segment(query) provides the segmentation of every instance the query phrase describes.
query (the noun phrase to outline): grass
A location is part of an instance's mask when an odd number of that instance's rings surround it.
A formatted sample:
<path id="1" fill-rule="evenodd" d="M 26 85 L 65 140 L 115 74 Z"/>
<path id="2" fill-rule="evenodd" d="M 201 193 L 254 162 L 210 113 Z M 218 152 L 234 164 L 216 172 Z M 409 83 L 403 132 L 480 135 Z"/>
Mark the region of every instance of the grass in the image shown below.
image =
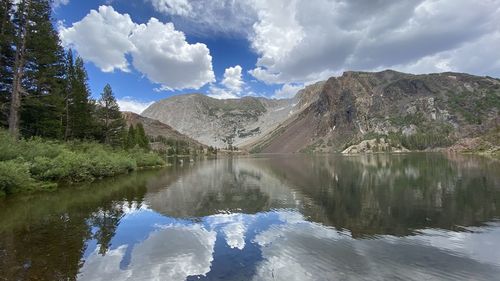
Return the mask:
<path id="1" fill-rule="evenodd" d="M 16 141 L 9 136 L 5 131 L 0 131 L 0 196 L 8 194 L 35 190 L 56 188 L 59 183 L 71 183 L 88 181 L 127 173 L 145 167 L 150 167 L 164 165 L 164 160 L 158 155 L 138 148 L 127 151 L 115 149 L 95 142 L 71 142 L 67 143 L 36 138 Z"/>

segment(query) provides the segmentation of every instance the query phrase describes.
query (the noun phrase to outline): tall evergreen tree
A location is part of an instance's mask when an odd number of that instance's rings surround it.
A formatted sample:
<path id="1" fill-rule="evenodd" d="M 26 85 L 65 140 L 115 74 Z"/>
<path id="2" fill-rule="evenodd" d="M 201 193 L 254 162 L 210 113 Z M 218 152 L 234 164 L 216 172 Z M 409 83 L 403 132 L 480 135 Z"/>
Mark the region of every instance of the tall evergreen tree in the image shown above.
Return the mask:
<path id="1" fill-rule="evenodd" d="M 23 80 L 25 73 L 25 65 L 27 60 L 26 53 L 28 37 L 31 33 L 29 24 L 32 13 L 31 0 L 21 0 L 17 5 L 17 10 L 13 17 L 13 21 L 15 30 L 14 34 L 15 34 L 13 42 L 15 46 L 15 50 L 14 63 L 12 67 L 13 72 L 10 102 L 9 119 L 8 121 L 9 125 L 9 131 L 13 137 L 17 138 L 19 134 L 20 118 L 21 96 L 24 91 L 23 86 Z"/>
<path id="2" fill-rule="evenodd" d="M 64 102 L 65 100 L 64 113 L 63 121 L 64 129 L 64 137 L 67 141 L 71 136 L 71 121 L 70 106 L 73 102 L 72 97 L 73 81 L 75 76 L 73 52 L 70 48 L 67 53 L 66 60 L 66 66 L 65 73 L 66 71 L 65 87 Z"/>
<path id="3" fill-rule="evenodd" d="M 92 120 L 90 98 L 90 91 L 88 85 L 88 77 L 85 69 L 83 60 L 79 57 L 77 57 L 70 80 L 71 86 L 69 109 L 71 130 L 71 136 L 75 138 L 80 138 L 80 139 L 89 137 L 91 132 Z"/>
<path id="4" fill-rule="evenodd" d="M 8 107 L 11 91 L 13 72 L 12 74 L 13 69 L 15 52 L 14 45 L 14 26 L 12 21 L 13 5 L 12 0 L 1 0 L 0 3 L 0 127 L 6 127 L 9 113 Z"/>
<path id="5" fill-rule="evenodd" d="M 64 51 L 60 44 L 58 34 L 52 25 L 51 16 L 51 0 L 20 0 L 16 7 L 16 11 L 12 16 L 15 33 L 14 39 L 15 53 L 12 71 L 12 80 L 9 119 L 9 130 L 16 138 L 21 130 L 26 136 L 38 135 L 56 138 L 62 136 L 62 115 L 64 107 L 63 93 L 64 87 Z"/>
<path id="6" fill-rule="evenodd" d="M 50 0 L 31 0 L 31 6 L 32 14 L 30 18 L 30 31 L 26 46 L 27 61 L 25 71 L 26 79 L 25 83 L 26 95 L 22 106 L 21 119 L 21 130 L 26 136 L 36 135 L 54 138 L 61 138 L 63 134 L 64 95 L 65 73 L 65 53 L 60 43 L 59 36 L 52 23 L 51 16 L 52 9 Z"/>
<path id="7" fill-rule="evenodd" d="M 129 127 L 127 136 L 126 145 L 126 149 L 131 149 L 135 147 L 137 143 L 136 140 L 136 132 L 133 124 L 132 123 Z"/>
<path id="8" fill-rule="evenodd" d="M 113 94 L 111 86 L 108 83 L 104 88 L 103 92 L 98 102 L 98 117 L 102 127 L 103 141 L 107 144 L 115 146 L 121 145 L 122 143 L 123 130 L 125 129 L 125 122 L 120 111 L 117 101 Z"/>
<path id="9" fill-rule="evenodd" d="M 149 150 L 150 148 L 149 140 L 146 134 L 143 126 L 142 123 L 138 123 L 136 127 L 136 142 L 139 146 L 140 147 L 144 149 Z"/>

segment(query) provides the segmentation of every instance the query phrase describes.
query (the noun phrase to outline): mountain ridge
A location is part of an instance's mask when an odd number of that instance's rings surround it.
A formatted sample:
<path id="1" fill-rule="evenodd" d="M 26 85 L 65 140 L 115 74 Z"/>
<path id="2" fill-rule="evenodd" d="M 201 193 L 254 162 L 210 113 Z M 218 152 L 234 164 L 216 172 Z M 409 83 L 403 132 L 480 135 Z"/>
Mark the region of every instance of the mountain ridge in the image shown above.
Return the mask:
<path id="1" fill-rule="evenodd" d="M 385 138 L 395 146 L 402 145 L 414 150 L 449 147 L 465 138 L 475 138 L 498 130 L 500 105 L 500 79 L 484 77 L 463 73 L 450 72 L 426 74 L 408 74 L 391 70 L 378 72 L 346 71 L 342 75 L 307 86 L 290 99 L 270 99 L 258 97 L 247 97 L 240 99 L 219 100 L 200 94 L 181 95 L 156 102 L 143 112 L 144 116 L 162 121 L 183 133 L 203 143 L 219 147 L 236 146 L 254 152 L 279 153 L 302 152 L 339 152 L 348 147 L 368 139 Z"/>

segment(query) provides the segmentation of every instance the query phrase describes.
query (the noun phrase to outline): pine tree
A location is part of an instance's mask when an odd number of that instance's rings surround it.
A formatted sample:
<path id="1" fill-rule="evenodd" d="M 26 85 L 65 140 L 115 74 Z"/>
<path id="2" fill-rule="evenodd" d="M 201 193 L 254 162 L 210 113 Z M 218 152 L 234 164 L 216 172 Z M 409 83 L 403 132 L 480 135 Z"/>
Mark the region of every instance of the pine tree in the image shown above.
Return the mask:
<path id="1" fill-rule="evenodd" d="M 15 54 L 14 59 L 10 103 L 9 122 L 9 131 L 12 136 L 16 138 L 19 136 L 21 96 L 24 91 L 23 86 L 24 70 L 27 59 L 26 53 L 28 37 L 31 32 L 29 30 L 29 23 L 32 12 L 31 1 L 29 0 L 21 0 L 17 5 L 17 10 L 13 17 L 13 21 L 15 30 L 15 34 L 13 42 L 15 46 Z"/>
<path id="2" fill-rule="evenodd" d="M 71 49 L 67 51 L 65 71 L 66 76 L 65 83 L 65 92 L 64 99 L 65 103 L 64 112 L 63 122 L 65 130 L 64 136 L 65 140 L 69 139 L 71 135 L 71 121 L 70 106 L 73 102 L 72 97 L 72 92 L 74 81 L 75 76 L 73 53 Z"/>
<path id="3" fill-rule="evenodd" d="M 51 16 L 51 1 L 45 0 L 21 0 L 17 5 L 13 18 L 15 33 L 14 41 L 15 49 L 14 63 L 13 65 L 9 120 L 9 130 L 14 137 L 18 137 L 20 130 L 27 136 L 37 135 L 58 138 L 62 136 L 62 116 L 64 109 L 63 91 L 64 87 L 64 51 L 60 44 L 58 34 L 52 25 Z"/>
<path id="4" fill-rule="evenodd" d="M 85 69 L 83 60 L 79 57 L 77 57 L 73 69 L 74 71 L 71 78 L 71 101 L 69 104 L 69 108 L 71 135 L 74 138 L 84 139 L 90 136 L 92 122 L 90 98 L 90 91 L 88 85 L 88 77 Z"/>
<path id="5" fill-rule="evenodd" d="M 136 143 L 142 148 L 148 150 L 150 149 L 149 140 L 146 134 L 143 126 L 142 123 L 138 123 L 137 125 L 136 132 Z"/>
<path id="6" fill-rule="evenodd" d="M 11 0 L 2 0 L 0 3 L 0 127 L 7 127 L 8 114 L 8 106 L 10 98 L 13 74 L 12 71 L 14 63 L 15 50 L 14 47 L 14 26 L 11 19 L 13 10 L 12 9 L 13 5 Z"/>
<path id="7" fill-rule="evenodd" d="M 137 143 L 136 142 L 136 132 L 134 126 L 131 124 L 129 127 L 127 136 L 126 147 L 127 149 L 131 149 L 135 147 Z"/>
<path id="8" fill-rule="evenodd" d="M 31 32 L 26 45 L 27 49 L 26 86 L 27 95 L 22 106 L 23 110 L 21 114 L 21 126 L 22 132 L 26 135 L 36 135 L 54 138 L 62 138 L 63 134 L 63 125 L 62 120 L 64 112 L 65 68 L 65 53 L 60 43 L 58 33 L 54 28 L 51 17 L 52 8 L 50 0 L 31 0 L 33 13 L 31 19 L 34 24 L 30 24 Z"/>
<path id="9" fill-rule="evenodd" d="M 125 122 L 123 118 L 118 105 L 116 99 L 113 94 L 111 86 L 108 83 L 104 88 L 103 92 L 98 102 L 99 106 L 98 115 L 102 128 L 103 135 L 103 139 L 104 143 L 109 144 L 115 146 L 121 145 L 122 141 L 123 131 L 125 127 Z"/>

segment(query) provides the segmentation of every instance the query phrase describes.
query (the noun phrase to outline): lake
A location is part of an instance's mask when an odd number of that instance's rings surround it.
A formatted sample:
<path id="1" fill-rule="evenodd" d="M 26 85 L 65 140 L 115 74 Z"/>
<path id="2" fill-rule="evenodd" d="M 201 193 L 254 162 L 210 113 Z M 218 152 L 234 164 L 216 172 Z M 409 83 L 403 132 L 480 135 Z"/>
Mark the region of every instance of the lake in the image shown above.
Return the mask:
<path id="1" fill-rule="evenodd" d="M 500 163 L 479 157 L 425 153 L 395 155 L 382 154 L 353 156 L 329 155 L 268 155 L 200 161 L 153 171 L 145 171 L 81 186 L 62 188 L 58 191 L 10 197 L 0 200 L 0 280 L 251 280 L 500 280 Z"/>

